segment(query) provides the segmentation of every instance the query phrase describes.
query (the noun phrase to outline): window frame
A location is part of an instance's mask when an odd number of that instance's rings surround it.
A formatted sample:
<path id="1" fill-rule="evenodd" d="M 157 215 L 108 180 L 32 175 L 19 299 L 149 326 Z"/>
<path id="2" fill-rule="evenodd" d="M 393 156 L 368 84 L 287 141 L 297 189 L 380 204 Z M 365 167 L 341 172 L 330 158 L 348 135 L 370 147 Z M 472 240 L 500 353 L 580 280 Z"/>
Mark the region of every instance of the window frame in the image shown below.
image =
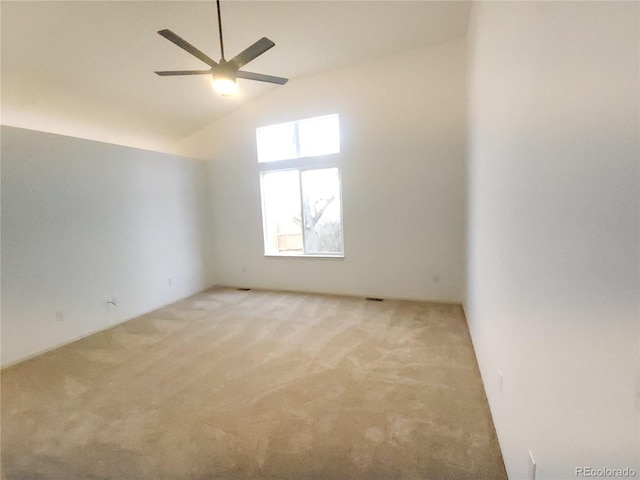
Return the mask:
<path id="1" fill-rule="evenodd" d="M 261 217 L 263 237 L 263 256 L 267 258 L 308 258 L 344 259 L 345 255 L 343 203 L 342 186 L 343 181 L 341 159 L 342 149 L 338 152 L 313 156 L 308 156 L 263 162 L 257 162 L 260 185 L 261 209 Z M 299 198 L 302 217 L 304 221 L 304 214 L 302 207 L 303 196 L 302 191 L 302 173 L 305 171 L 327 169 L 337 169 L 338 183 L 342 252 L 320 253 L 308 253 L 304 251 L 306 232 L 303 224 L 302 229 L 303 252 L 298 253 L 286 252 L 273 253 L 267 251 L 267 227 L 265 223 L 265 215 L 264 174 L 274 172 L 297 171 L 299 180 Z M 299 123 L 305 120 L 282 123 Z M 257 134 L 256 136 L 256 158 L 257 156 Z M 300 151 L 299 144 L 295 150 Z M 311 119 L 330 115 L 322 115 Z"/>

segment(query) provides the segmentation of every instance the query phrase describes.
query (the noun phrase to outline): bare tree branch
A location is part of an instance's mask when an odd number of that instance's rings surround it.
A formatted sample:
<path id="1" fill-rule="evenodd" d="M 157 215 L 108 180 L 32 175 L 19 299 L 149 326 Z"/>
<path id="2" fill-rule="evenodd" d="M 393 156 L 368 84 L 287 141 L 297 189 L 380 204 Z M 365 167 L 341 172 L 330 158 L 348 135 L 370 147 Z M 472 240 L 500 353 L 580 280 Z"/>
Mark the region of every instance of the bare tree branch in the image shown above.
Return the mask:
<path id="1" fill-rule="evenodd" d="M 327 199 L 320 199 L 314 203 L 313 209 L 317 211 L 311 215 L 311 225 L 305 225 L 306 229 L 310 229 L 314 228 L 322 216 L 327 207 L 332 203 L 335 198 L 333 195 Z M 325 202 L 319 210 L 316 210 L 317 203 Z"/>

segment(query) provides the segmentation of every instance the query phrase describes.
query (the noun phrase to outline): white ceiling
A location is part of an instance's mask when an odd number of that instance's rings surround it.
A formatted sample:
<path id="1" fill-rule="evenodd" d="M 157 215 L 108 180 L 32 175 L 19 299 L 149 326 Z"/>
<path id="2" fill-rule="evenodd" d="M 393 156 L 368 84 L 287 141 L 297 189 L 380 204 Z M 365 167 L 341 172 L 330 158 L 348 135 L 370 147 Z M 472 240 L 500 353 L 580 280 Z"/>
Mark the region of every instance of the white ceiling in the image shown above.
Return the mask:
<path id="1" fill-rule="evenodd" d="M 204 69 L 206 65 L 155 33 L 160 29 L 169 28 L 216 60 L 220 58 L 214 1 L 3 1 L 1 5 L 2 123 L 32 128 L 28 122 L 41 126 L 44 118 L 50 123 L 109 129 L 118 128 L 175 142 L 211 123 L 227 112 L 273 88 L 288 88 L 244 80 L 239 81 L 240 94 L 235 98 L 222 98 L 213 93 L 206 76 L 158 77 L 153 70 Z M 221 4 L 226 57 L 230 58 L 263 36 L 273 39 L 277 46 L 246 66 L 246 70 L 297 79 L 427 45 L 462 37 L 466 34 L 470 6 L 468 2 L 444 1 L 257 1 L 223 0 Z"/>

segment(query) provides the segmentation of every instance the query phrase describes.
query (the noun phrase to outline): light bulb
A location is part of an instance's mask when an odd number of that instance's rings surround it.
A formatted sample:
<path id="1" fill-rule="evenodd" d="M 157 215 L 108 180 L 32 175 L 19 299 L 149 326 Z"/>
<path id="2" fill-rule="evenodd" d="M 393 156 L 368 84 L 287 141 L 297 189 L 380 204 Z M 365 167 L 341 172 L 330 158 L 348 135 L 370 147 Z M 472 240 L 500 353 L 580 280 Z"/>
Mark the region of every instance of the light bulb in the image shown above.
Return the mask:
<path id="1" fill-rule="evenodd" d="M 214 78 L 212 83 L 214 90 L 223 96 L 229 96 L 234 95 L 237 91 L 237 86 L 236 82 L 230 79 L 226 78 Z"/>

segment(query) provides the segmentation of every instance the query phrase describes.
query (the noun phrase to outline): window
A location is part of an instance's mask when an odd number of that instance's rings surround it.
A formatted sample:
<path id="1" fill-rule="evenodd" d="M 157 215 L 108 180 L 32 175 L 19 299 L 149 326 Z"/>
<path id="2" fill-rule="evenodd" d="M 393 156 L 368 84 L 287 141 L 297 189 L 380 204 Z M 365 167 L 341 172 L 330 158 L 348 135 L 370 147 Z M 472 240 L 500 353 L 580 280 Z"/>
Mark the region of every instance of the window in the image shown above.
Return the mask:
<path id="1" fill-rule="evenodd" d="M 338 166 L 338 155 L 340 148 L 338 115 L 330 115 L 295 122 L 264 127 L 257 129 L 258 162 L 261 166 L 261 188 L 265 254 L 285 256 L 343 256 L 343 245 L 340 172 Z"/>
<path id="2" fill-rule="evenodd" d="M 338 114 L 334 114 L 300 121 L 263 127 L 257 129 L 258 162 L 263 163 L 305 157 L 310 157 L 338 153 L 340 149 L 339 126 Z"/>

